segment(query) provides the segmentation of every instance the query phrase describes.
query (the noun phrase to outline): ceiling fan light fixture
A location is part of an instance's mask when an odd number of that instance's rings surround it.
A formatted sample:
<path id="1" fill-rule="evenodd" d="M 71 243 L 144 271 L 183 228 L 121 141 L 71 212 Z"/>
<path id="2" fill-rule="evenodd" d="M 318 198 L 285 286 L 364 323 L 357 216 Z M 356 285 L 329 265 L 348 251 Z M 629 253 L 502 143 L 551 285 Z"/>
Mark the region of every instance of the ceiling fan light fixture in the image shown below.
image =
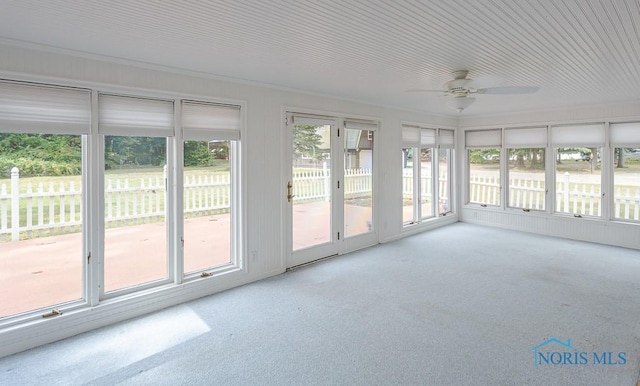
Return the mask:
<path id="1" fill-rule="evenodd" d="M 472 105 L 475 102 L 476 98 L 470 97 L 456 97 L 454 98 L 453 98 L 447 102 L 448 107 L 449 107 L 455 110 L 459 113 L 460 113 L 465 109 Z"/>

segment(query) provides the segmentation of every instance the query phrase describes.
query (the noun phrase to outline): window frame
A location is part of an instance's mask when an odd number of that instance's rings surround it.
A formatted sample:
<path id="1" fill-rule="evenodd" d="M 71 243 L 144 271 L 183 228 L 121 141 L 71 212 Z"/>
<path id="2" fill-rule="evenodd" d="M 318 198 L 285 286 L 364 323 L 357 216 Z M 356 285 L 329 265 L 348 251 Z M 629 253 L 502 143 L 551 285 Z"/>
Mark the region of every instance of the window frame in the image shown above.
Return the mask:
<path id="1" fill-rule="evenodd" d="M 608 125 L 603 122 L 593 121 L 592 122 L 569 124 L 558 124 L 549 126 L 549 147 L 551 148 L 553 156 L 553 162 L 549 172 L 553 175 L 553 194 L 551 199 L 552 203 L 550 210 L 553 215 L 565 217 L 583 218 L 595 220 L 602 220 L 609 217 L 607 214 L 611 205 L 612 201 L 606 199 L 606 192 L 610 190 L 611 183 L 607 180 L 609 177 L 607 171 L 610 166 L 611 160 L 607 161 L 609 129 Z M 598 209 L 601 214 L 588 214 L 563 211 L 558 211 L 558 192 L 557 187 L 559 182 L 558 175 L 558 165 L 556 161 L 560 156 L 558 150 L 562 148 L 580 148 L 578 147 L 591 148 L 596 148 L 600 158 L 599 198 Z M 574 135 L 581 129 L 579 135 Z"/>
<path id="2" fill-rule="evenodd" d="M 548 158 L 550 153 L 548 147 L 549 129 L 547 125 L 541 126 L 505 127 L 503 130 L 503 149 L 505 153 L 505 208 L 527 212 L 546 213 L 549 208 L 549 179 L 547 171 Z M 538 209 L 534 207 L 516 206 L 511 204 L 511 198 L 512 192 L 511 181 L 510 154 L 512 150 L 533 150 L 538 149 L 543 151 L 544 157 L 543 172 L 544 196 L 542 201 L 543 205 L 543 209 Z"/>
<path id="3" fill-rule="evenodd" d="M 65 130 L 59 123 L 52 125 L 53 129 L 38 130 L 30 121 L 22 128 L 4 129 L 5 132 L 25 134 L 71 134 L 80 136 L 82 147 L 82 248 L 82 278 L 81 299 L 63 303 L 0 318 L 0 328 L 23 325 L 28 322 L 44 321 L 42 315 L 54 308 L 62 313 L 72 311 L 85 312 L 96 306 L 114 307 L 119 303 L 151 298 L 167 290 L 179 290 L 182 283 L 181 267 L 183 258 L 177 251 L 179 244 L 179 228 L 177 215 L 179 211 L 177 193 L 179 186 L 183 181 L 178 178 L 184 170 L 178 164 L 181 146 L 180 103 L 187 100 L 236 107 L 239 111 L 238 136 L 243 138 L 246 128 L 246 102 L 237 100 L 217 100 L 213 98 L 199 96 L 195 98 L 185 94 L 157 92 L 144 89 L 126 89 L 95 84 L 80 87 L 16 80 L 0 79 L 0 82 L 12 83 L 55 90 L 59 89 L 84 92 L 87 96 L 86 107 L 87 129 L 80 133 L 77 125 Z M 105 217 L 104 198 L 104 140 L 106 135 L 135 136 L 153 136 L 165 138 L 167 165 L 167 199 L 165 203 L 165 217 L 167 224 L 167 278 L 122 289 L 113 290 L 104 295 L 104 221 Z M 140 128 L 129 132 L 105 133 L 99 131 L 99 95 L 105 95 L 154 100 L 161 100 L 173 103 L 174 117 L 170 135 L 168 130 L 152 133 Z M 232 264 L 217 269 L 211 276 L 189 278 L 189 288 L 204 290 L 212 284 L 195 284 L 230 274 L 235 275 L 248 272 L 245 263 L 246 239 L 242 230 L 246 223 L 245 215 L 246 195 L 243 191 L 246 175 L 243 171 L 245 165 L 241 139 L 232 143 L 234 156 L 230 167 L 235 179 L 235 191 L 231 194 L 235 207 L 231 245 Z M 224 281 L 218 281 L 214 286 L 223 285 Z"/>
<path id="4" fill-rule="evenodd" d="M 622 223 L 635 224 L 640 224 L 640 216 L 636 219 L 630 219 L 618 217 L 619 210 L 616 210 L 617 206 L 616 201 L 616 170 L 618 169 L 616 159 L 616 149 L 620 149 L 620 156 L 624 158 L 625 149 L 629 148 L 640 149 L 640 120 L 636 121 L 610 122 L 608 126 L 609 140 L 609 145 L 608 149 L 610 153 L 609 160 L 610 158 L 610 189 L 608 190 L 610 198 L 608 201 L 610 205 L 609 220 Z M 636 195 L 640 195 L 640 182 L 635 188 Z M 634 216 L 638 210 L 639 202 L 635 201 L 636 208 L 634 210 Z M 640 163 L 640 156 L 637 161 Z"/>
<path id="5" fill-rule="evenodd" d="M 412 208 L 413 218 L 409 221 L 404 221 L 404 214 L 402 218 L 402 228 L 405 229 L 449 215 L 455 212 L 453 188 L 454 181 L 453 170 L 454 147 L 447 144 L 441 149 L 440 130 L 447 130 L 452 132 L 452 145 L 455 144 L 455 129 L 437 128 L 416 124 L 402 124 L 403 137 L 402 152 L 406 149 L 412 149 L 413 158 L 412 169 L 412 187 L 413 191 Z M 423 169 L 421 160 L 423 150 L 430 150 L 431 158 L 430 166 L 432 195 L 431 200 L 431 215 L 425 217 L 422 200 L 422 173 Z M 448 202 L 449 210 L 445 212 L 440 212 L 440 203 L 441 193 L 439 188 L 440 170 L 440 151 L 449 152 L 447 167 L 448 189 L 449 193 Z M 401 207 L 403 212 L 405 207 L 403 203 Z M 402 192 L 404 189 L 404 183 L 402 183 Z M 404 167 L 402 177 L 404 179 Z"/>

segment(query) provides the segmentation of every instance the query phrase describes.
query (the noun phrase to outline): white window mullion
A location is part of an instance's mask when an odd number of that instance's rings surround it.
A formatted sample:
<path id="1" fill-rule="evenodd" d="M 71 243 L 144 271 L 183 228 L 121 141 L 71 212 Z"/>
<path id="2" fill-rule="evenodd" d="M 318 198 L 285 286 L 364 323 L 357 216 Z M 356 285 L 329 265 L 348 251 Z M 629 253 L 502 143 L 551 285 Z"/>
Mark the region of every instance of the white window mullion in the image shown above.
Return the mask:
<path id="1" fill-rule="evenodd" d="M 89 267 L 88 276 L 89 306 L 96 306 L 104 296 L 104 239 L 105 235 L 104 218 L 105 214 L 104 207 L 104 136 L 98 133 L 98 119 L 99 115 L 98 96 L 97 92 L 92 91 L 91 114 L 91 133 L 88 141 L 89 145 L 88 152 L 89 157 L 88 184 L 87 188 L 88 196 L 88 208 L 92 208 L 89 214 L 89 236 L 91 257 Z"/>
<path id="2" fill-rule="evenodd" d="M 182 115 L 181 107 L 179 103 L 174 103 L 174 111 L 176 136 L 169 151 L 173 155 L 172 160 L 173 168 L 171 168 L 169 173 L 173 179 L 168 191 L 172 192 L 171 202 L 173 206 L 172 217 L 173 231 L 170 235 L 170 239 L 175 239 L 170 255 L 169 264 L 174 268 L 168 272 L 176 284 L 181 284 L 184 276 L 184 250 L 183 246 L 184 236 L 184 203 L 182 198 L 184 194 L 184 141 L 178 138 L 183 138 L 182 127 L 181 123 Z"/>
<path id="3" fill-rule="evenodd" d="M 508 153 L 505 147 L 503 146 L 499 146 L 500 156 L 500 188 L 499 186 L 500 201 L 499 205 L 503 211 L 507 206 L 509 192 L 508 159 Z M 501 145 L 504 143 L 504 130 L 501 130 Z"/>
<path id="4" fill-rule="evenodd" d="M 439 165 L 440 161 L 439 154 L 439 149 L 435 148 L 432 151 L 432 160 L 431 164 L 433 177 L 432 180 L 433 187 L 432 189 L 433 193 L 432 204 L 434 212 L 434 217 L 440 217 L 440 170 Z"/>
<path id="5" fill-rule="evenodd" d="M 231 247 L 230 245 L 232 263 L 241 268 L 247 267 L 243 259 L 245 247 L 241 241 L 245 239 L 241 237 L 244 221 L 243 210 L 244 206 L 241 202 L 243 199 L 240 193 L 243 189 L 242 185 L 241 164 L 241 150 L 239 141 L 231 141 L 229 150 L 231 183 L 230 187 L 231 213 L 232 228 L 231 231 Z"/>
<path id="6" fill-rule="evenodd" d="M 605 123 L 604 130 L 605 128 L 605 142 L 602 149 L 601 160 L 601 166 L 602 170 L 601 177 L 601 214 L 603 219 L 611 220 L 614 211 L 612 207 L 614 203 L 613 196 L 614 189 L 613 187 L 614 159 L 614 152 L 609 145 L 610 143 L 611 136 L 609 123 Z"/>
<path id="7" fill-rule="evenodd" d="M 421 222 L 422 218 L 421 199 L 421 164 L 420 159 L 421 155 L 419 146 L 418 148 L 413 148 L 413 181 L 414 197 L 413 201 L 414 205 L 413 212 L 413 222 L 417 223 Z"/>
<path id="8" fill-rule="evenodd" d="M 183 143 L 174 137 L 168 137 L 166 141 L 166 163 L 164 176 L 165 190 L 165 209 L 166 232 L 167 238 L 166 242 L 167 260 L 167 275 L 170 280 L 175 281 L 175 277 L 176 267 L 175 268 L 176 255 L 175 251 L 177 242 L 176 222 L 181 220 L 176 219 L 176 197 L 174 193 L 174 173 L 176 169 L 175 154 L 173 150 L 177 145 Z"/>
<path id="9" fill-rule="evenodd" d="M 550 138 L 551 126 L 547 125 L 547 140 L 545 150 L 545 162 L 546 198 L 545 204 L 546 206 L 546 213 L 551 214 L 555 212 L 556 198 L 556 193 L 555 164 L 557 157 L 556 151 L 551 144 Z"/>

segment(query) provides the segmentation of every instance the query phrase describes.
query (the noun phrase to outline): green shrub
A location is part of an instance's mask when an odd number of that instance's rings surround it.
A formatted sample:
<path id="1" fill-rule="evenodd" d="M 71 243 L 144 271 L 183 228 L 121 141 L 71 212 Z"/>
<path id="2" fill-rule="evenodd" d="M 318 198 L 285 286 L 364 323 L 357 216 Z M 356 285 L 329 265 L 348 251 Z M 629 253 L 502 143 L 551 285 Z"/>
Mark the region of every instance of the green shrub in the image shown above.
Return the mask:
<path id="1" fill-rule="evenodd" d="M 82 173 L 81 165 L 76 162 L 67 162 L 47 161 L 39 159 L 19 157 L 21 158 L 12 158 L 0 156 L 0 176 L 3 178 L 10 178 L 12 168 L 17 167 L 20 172 L 20 176 L 24 177 L 45 176 L 78 175 Z"/>

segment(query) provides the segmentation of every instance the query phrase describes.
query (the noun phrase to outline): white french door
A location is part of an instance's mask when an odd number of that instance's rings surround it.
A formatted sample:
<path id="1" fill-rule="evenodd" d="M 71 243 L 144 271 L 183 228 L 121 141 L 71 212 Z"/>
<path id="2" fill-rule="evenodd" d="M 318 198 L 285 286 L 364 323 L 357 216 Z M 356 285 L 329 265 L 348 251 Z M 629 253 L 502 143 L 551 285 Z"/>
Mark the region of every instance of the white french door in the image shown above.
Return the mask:
<path id="1" fill-rule="evenodd" d="M 289 250 L 287 257 L 287 267 L 292 267 L 377 242 L 373 218 L 373 134 L 378 126 L 374 123 L 354 123 L 338 118 L 288 114 L 287 121 L 287 201 L 287 243 Z"/>

